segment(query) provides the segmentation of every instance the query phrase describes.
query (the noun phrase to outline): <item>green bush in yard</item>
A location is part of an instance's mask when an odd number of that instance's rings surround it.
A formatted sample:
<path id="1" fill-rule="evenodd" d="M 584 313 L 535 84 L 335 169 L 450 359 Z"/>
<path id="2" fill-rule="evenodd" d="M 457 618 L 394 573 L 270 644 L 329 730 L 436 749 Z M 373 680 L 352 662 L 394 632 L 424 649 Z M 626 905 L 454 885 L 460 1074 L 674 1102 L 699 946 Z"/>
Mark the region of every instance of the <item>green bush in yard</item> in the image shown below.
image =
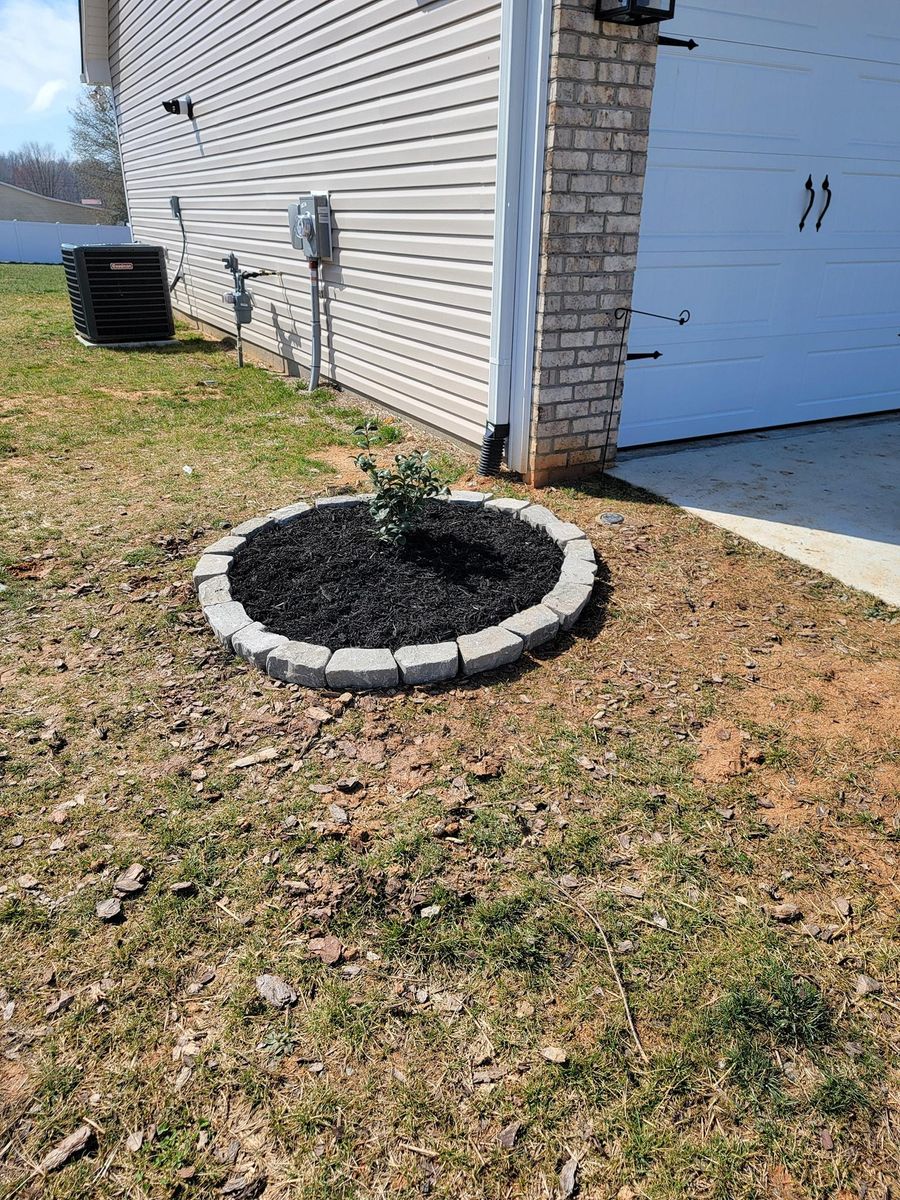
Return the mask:
<path id="1" fill-rule="evenodd" d="M 354 459 L 356 466 L 370 478 L 374 492 L 369 508 L 376 526 L 379 539 L 398 547 L 402 545 L 422 513 L 427 500 L 447 492 L 436 470 L 430 464 L 428 452 L 413 451 L 408 454 L 394 456 L 393 467 L 379 467 L 371 454 L 372 439 L 378 425 L 369 421 L 354 432 L 362 440 L 366 449 Z"/>

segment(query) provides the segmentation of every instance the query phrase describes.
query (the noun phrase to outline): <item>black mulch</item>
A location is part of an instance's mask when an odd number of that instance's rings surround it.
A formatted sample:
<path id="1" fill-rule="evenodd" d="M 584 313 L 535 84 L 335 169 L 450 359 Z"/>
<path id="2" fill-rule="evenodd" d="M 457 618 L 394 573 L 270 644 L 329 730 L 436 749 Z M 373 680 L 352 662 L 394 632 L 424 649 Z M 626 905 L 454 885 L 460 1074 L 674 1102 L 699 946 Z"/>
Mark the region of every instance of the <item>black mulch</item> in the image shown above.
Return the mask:
<path id="1" fill-rule="evenodd" d="M 403 645 L 451 640 L 460 634 L 476 632 L 536 603 L 557 583 L 563 554 L 545 535 L 516 518 L 433 501 L 401 550 L 377 540 L 367 506 L 357 505 L 311 512 L 284 527 L 266 530 L 251 539 L 234 560 L 230 573 L 231 593 L 253 619 L 290 638 L 339 649 L 348 646 L 398 648 Z"/>

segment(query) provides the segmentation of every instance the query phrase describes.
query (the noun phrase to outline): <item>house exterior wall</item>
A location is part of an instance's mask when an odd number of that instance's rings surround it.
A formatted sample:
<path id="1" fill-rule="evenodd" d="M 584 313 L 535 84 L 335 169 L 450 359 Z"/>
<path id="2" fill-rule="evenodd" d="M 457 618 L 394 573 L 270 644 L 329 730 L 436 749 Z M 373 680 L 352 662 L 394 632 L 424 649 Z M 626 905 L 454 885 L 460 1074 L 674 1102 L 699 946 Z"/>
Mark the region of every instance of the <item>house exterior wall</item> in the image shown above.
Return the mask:
<path id="1" fill-rule="evenodd" d="M 91 225 L 112 223 L 110 215 L 103 210 L 49 197 L 5 183 L 0 183 L 0 220 L 17 220 L 33 222 L 56 222 L 66 224 L 80 224 Z"/>
<path id="2" fill-rule="evenodd" d="M 286 209 L 302 190 L 331 192 L 336 254 L 322 269 L 322 377 L 472 443 L 481 440 L 487 405 L 501 0 L 376 0 L 111 0 L 109 12 L 110 68 L 116 96 L 126 184 L 135 239 L 165 245 L 172 277 L 181 253 L 180 230 L 169 209 L 169 196 L 179 195 L 187 234 L 185 281 L 174 293 L 177 308 L 211 326 L 231 332 L 233 315 L 221 296 L 232 285 L 220 259 L 233 250 L 244 269 L 270 268 L 282 274 L 251 282 L 255 317 L 243 330 L 246 345 L 302 374 L 309 364 L 310 301 L 307 264 L 290 243 Z M 193 122 L 164 113 L 162 99 L 189 94 L 196 110 Z"/>
<path id="3" fill-rule="evenodd" d="M 621 401 L 621 384 L 613 396 L 620 337 L 613 310 L 630 304 L 635 269 L 656 57 L 657 26 L 637 28 L 595 21 L 592 4 L 583 0 L 554 0 L 545 176 L 535 344 L 533 409 L 528 477 L 537 486 L 596 472 L 608 433 L 614 449 Z"/>

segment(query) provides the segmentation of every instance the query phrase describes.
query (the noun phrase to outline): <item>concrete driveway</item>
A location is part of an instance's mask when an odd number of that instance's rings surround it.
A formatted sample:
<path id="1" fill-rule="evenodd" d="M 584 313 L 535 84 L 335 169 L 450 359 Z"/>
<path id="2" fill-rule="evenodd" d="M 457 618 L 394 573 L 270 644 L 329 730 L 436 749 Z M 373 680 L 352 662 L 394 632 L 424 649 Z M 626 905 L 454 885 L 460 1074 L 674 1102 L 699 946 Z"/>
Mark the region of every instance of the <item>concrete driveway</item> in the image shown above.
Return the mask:
<path id="1" fill-rule="evenodd" d="M 830 575 L 893 606 L 900 606 L 900 415 L 865 418 L 688 443 L 680 447 L 622 453 L 611 475 L 665 498 L 712 523 Z"/>

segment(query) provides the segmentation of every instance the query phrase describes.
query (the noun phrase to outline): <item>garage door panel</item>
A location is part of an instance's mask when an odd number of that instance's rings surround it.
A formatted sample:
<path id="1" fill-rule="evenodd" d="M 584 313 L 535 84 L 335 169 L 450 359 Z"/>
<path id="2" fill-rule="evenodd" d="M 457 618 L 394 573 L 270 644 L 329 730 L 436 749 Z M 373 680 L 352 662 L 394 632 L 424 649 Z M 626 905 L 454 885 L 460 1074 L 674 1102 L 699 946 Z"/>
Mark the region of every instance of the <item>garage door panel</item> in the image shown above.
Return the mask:
<path id="1" fill-rule="evenodd" d="M 837 98 L 855 93 L 859 98 L 859 109 L 855 104 L 851 110 L 845 104 L 835 103 L 835 114 L 844 132 L 844 147 L 835 148 L 837 153 L 843 150 L 842 156 L 900 159 L 900 65 L 842 64 L 848 80 L 842 84 Z M 865 119 L 860 121 L 860 107 L 865 113 Z"/>
<path id="2" fill-rule="evenodd" d="M 687 130 L 691 146 L 699 148 L 790 153 L 804 146 L 812 128 L 816 64 L 798 62 L 796 55 L 755 47 L 706 42 L 688 55 L 660 55 L 656 87 L 661 89 L 668 99 L 654 124 L 654 139 L 656 147 L 684 147 Z M 772 131 L 772 112 L 780 113 L 778 128 Z"/>
<path id="3" fill-rule="evenodd" d="M 744 340 L 733 342 L 719 341 L 667 347 L 663 358 L 654 363 L 634 364 L 629 376 L 629 404 L 623 412 L 619 441 L 624 446 L 704 436 L 713 433 L 750 427 L 758 424 L 759 398 L 767 392 L 770 367 L 767 357 L 767 344 L 763 339 L 755 343 Z"/>
<path id="4" fill-rule="evenodd" d="M 787 292 L 794 286 L 785 263 L 759 255 L 733 254 L 724 258 L 709 254 L 688 262 L 679 254 L 657 254 L 644 256 L 633 299 L 634 308 L 675 316 L 686 308 L 691 312 L 691 322 L 685 326 L 657 322 L 636 314 L 633 319 L 630 339 L 631 349 L 638 352 L 672 344 L 680 347 L 693 342 L 706 343 L 719 338 L 735 339 L 771 336 L 781 331 L 779 321 Z M 735 287 L 735 278 L 742 280 L 740 288 Z"/>
<path id="5" fill-rule="evenodd" d="M 645 184 L 641 250 L 679 249 L 684 240 L 718 239 L 748 248 L 771 246 L 796 233 L 804 202 L 803 176 L 791 158 L 776 160 L 750 155 L 664 150 L 656 152 Z"/>
<path id="6" fill-rule="evenodd" d="M 818 278 L 813 295 L 815 300 L 811 313 L 810 327 L 813 332 L 830 332 L 871 327 L 892 329 L 895 336 L 900 332 L 900 254 L 878 259 L 851 254 L 832 254 L 826 255 L 818 266 Z M 900 358 L 896 367 L 900 371 Z"/>
<path id="7" fill-rule="evenodd" d="M 819 238 L 831 244 L 851 243 L 857 247 L 888 248 L 900 245 L 900 162 L 837 161 L 825 159 L 820 161 L 816 175 L 817 183 L 828 172 L 833 192 L 832 203 L 825 217 Z"/>
<path id="8" fill-rule="evenodd" d="M 900 407 L 900 349 L 894 329 L 878 331 L 851 333 L 808 339 L 803 349 L 801 380 L 802 397 L 797 404 L 802 420 L 817 420 Z"/>
<path id="9" fill-rule="evenodd" d="M 835 21 L 837 40 L 842 33 L 843 54 L 875 61 L 887 61 L 900 63 L 900 31 L 897 27 L 897 0 L 867 0 L 864 4 L 854 6 L 848 11 L 845 6 L 840 10 L 849 20 Z"/>
<path id="10" fill-rule="evenodd" d="M 675 22 L 665 30 L 685 36 L 704 37 L 745 43 L 757 46 L 773 46 L 791 49 L 807 49 L 819 42 L 818 32 L 820 23 L 817 0 L 800 0 L 788 6 L 781 0 L 754 0 L 752 8 L 743 0 L 725 0 L 712 4 L 698 2 L 694 0 L 679 0 Z"/>
<path id="11" fill-rule="evenodd" d="M 729 41 L 759 46 L 780 48 L 804 54 L 829 55 L 900 63 L 900 35 L 896 30 L 897 0 L 867 0 L 863 3 L 849 4 L 844 0 L 770 0 L 723 0 L 705 3 L 700 0 L 679 0 L 675 21 L 666 27 L 666 32 L 679 36 Z"/>

